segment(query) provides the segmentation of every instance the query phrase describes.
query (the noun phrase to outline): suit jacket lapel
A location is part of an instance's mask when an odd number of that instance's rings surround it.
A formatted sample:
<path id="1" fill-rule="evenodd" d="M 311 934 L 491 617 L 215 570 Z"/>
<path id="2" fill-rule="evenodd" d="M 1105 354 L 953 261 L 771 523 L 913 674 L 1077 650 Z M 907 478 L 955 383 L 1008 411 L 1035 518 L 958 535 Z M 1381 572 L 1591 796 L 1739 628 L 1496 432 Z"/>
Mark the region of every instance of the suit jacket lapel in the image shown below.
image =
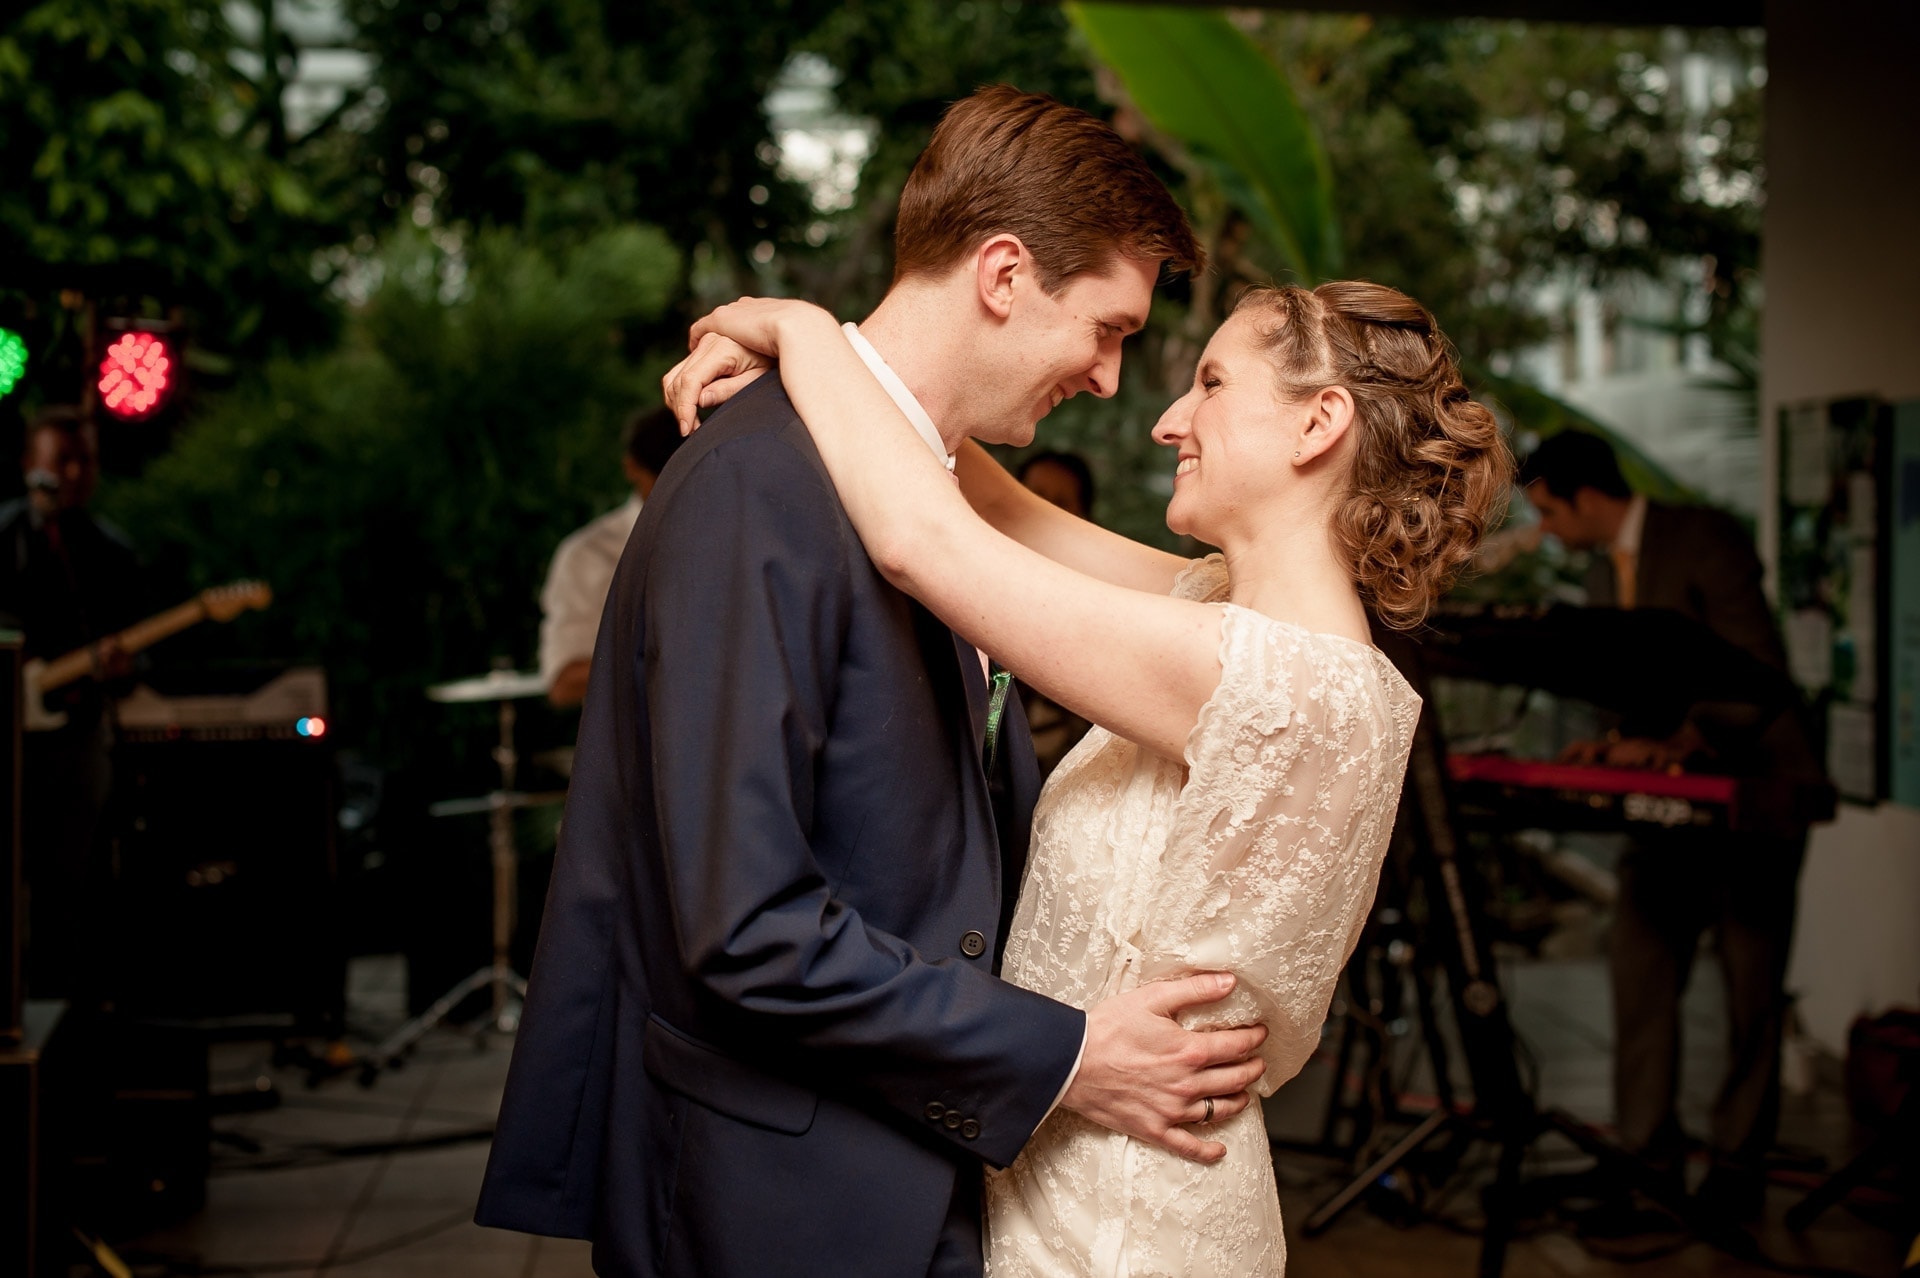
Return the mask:
<path id="1" fill-rule="evenodd" d="M 1668 584 L 1663 569 L 1662 549 L 1671 541 L 1668 525 L 1669 507 L 1649 501 L 1643 522 L 1639 549 L 1636 559 L 1636 602 L 1641 607 L 1672 608 L 1680 606 Z"/>
<path id="2" fill-rule="evenodd" d="M 983 757 L 989 710 L 989 694 L 985 676 L 977 649 L 956 634 L 951 634 L 952 642 L 960 678 L 964 687 L 974 746 L 973 756 L 977 762 Z"/>

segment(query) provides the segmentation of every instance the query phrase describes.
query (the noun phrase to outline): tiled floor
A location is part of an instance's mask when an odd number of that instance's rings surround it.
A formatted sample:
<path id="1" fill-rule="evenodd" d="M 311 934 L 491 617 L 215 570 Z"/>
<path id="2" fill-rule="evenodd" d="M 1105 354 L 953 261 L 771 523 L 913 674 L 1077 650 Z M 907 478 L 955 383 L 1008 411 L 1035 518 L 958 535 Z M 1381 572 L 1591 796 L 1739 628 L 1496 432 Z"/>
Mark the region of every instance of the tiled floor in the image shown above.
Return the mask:
<path id="1" fill-rule="evenodd" d="M 277 1108 L 222 1119 L 207 1208 L 190 1221 L 127 1243 L 121 1253 L 142 1273 L 217 1272 L 384 1278 L 447 1275 L 463 1278 L 583 1278 L 590 1273 L 586 1243 L 539 1239 L 477 1228 L 468 1220 L 487 1155 L 484 1141 L 459 1138 L 491 1123 L 509 1053 L 501 1040 L 479 1050 L 462 1037 L 430 1038 L 409 1065 L 363 1090 L 348 1076 L 309 1091 L 295 1073 L 274 1076 L 283 1100 Z M 1607 987 L 1603 965 L 1589 960 L 1514 965 L 1506 974 L 1516 1021 L 1537 1063 L 1542 1100 L 1598 1122 L 1609 1110 Z M 1470 1275 L 1477 1272 L 1479 1242 L 1458 1228 L 1472 1222 L 1474 1196 L 1470 1182 L 1445 1207 L 1454 1225 L 1396 1226 L 1358 1205 L 1316 1239 L 1289 1237 L 1293 1278 L 1396 1278 L 1400 1275 Z M 1778 1219 L 1802 1190 L 1776 1184 L 1760 1243 L 1777 1260 L 1886 1276 L 1897 1272 L 1901 1241 L 1837 1207 L 1800 1238 L 1787 1234 Z M 1598 1260 L 1565 1232 L 1537 1231 L 1513 1245 L 1505 1272 L 1511 1278 L 1618 1275 L 1759 1275 L 1769 1271 L 1696 1244 L 1667 1257 L 1630 1266 Z M 1718 1066 L 1718 1001 L 1710 968 L 1702 968 L 1690 1006 L 1685 1116 L 1697 1131 Z M 1839 1157 L 1853 1138 L 1838 1096 L 1830 1089 L 1788 1100 L 1782 1142 Z M 1346 1164 L 1312 1154 L 1281 1152 L 1276 1162 L 1291 1232 L 1346 1177 Z M 1270 1102 L 1270 1127 L 1283 1136 L 1316 1135 L 1332 1069 L 1323 1058 Z M 398 965 L 376 960 L 356 965 L 356 1016 L 369 1023 L 398 1018 Z M 243 1084 L 266 1068 L 243 1049 L 223 1049 L 216 1061 L 216 1083 Z M 413 1141 L 412 1149 L 338 1158 L 338 1146 Z M 1569 1162 L 1548 1145 L 1535 1157 L 1533 1171 Z"/>
<path id="2" fill-rule="evenodd" d="M 1603 960 L 1511 964 L 1503 973 L 1515 1025 L 1536 1067 L 1540 1104 L 1604 1125 L 1611 1112 L 1609 984 Z M 1316 1239 L 1300 1238 L 1298 1226 L 1349 1177 L 1347 1165 L 1282 1150 L 1275 1159 L 1289 1228 L 1290 1274 L 1297 1278 L 1397 1278 L 1418 1275 L 1472 1275 L 1478 1272 L 1480 1241 L 1458 1229 L 1429 1223 L 1403 1229 L 1356 1205 Z M 1780 1219 L 1816 1179 L 1811 1173 L 1771 1186 L 1766 1221 L 1754 1234 L 1762 1254 L 1775 1261 L 1878 1276 L 1897 1273 L 1905 1241 L 1860 1219 L 1843 1206 L 1829 1210 L 1802 1236 L 1787 1232 Z M 1535 1226 L 1508 1251 L 1506 1278 L 1698 1275 L 1731 1278 L 1779 1272 L 1697 1243 L 1660 1258 L 1629 1264 L 1599 1259 L 1563 1228 Z M 1681 1117 L 1689 1131 L 1702 1132 L 1724 1055 L 1717 969 L 1703 954 L 1686 1005 Z M 1804 1096 L 1785 1098 L 1780 1135 L 1782 1148 L 1809 1151 L 1837 1163 L 1864 1137 L 1851 1126 L 1840 1092 L 1829 1083 Z M 1316 1136 L 1332 1074 L 1326 1060 L 1319 1060 L 1269 1102 L 1269 1125 L 1278 1135 L 1305 1138 Z M 1443 1215 L 1459 1224 L 1477 1224 L 1476 1189 L 1492 1178 L 1489 1148 L 1472 1154 L 1482 1173 L 1450 1184 Z M 1527 1166 L 1528 1175 L 1577 1169 L 1586 1163 L 1566 1141 L 1551 1137 L 1539 1143 Z"/>

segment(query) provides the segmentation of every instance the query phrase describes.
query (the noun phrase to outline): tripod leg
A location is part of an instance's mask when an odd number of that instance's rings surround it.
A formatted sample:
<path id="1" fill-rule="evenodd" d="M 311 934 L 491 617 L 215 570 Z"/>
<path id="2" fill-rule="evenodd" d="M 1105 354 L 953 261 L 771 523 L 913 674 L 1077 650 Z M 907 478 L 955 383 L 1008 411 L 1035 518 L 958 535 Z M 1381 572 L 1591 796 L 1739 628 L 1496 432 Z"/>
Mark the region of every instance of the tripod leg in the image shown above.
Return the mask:
<path id="1" fill-rule="evenodd" d="M 1785 1222 L 1788 1228 L 1796 1233 L 1805 1230 L 1823 1212 L 1846 1197 L 1854 1188 L 1870 1179 L 1895 1154 L 1896 1142 L 1891 1136 L 1883 1136 L 1819 1184 L 1785 1214 Z"/>
<path id="2" fill-rule="evenodd" d="M 1347 979 L 1350 1009 L 1342 1024 L 1340 1043 L 1336 1056 L 1330 1093 L 1320 1138 L 1320 1146 L 1329 1151 L 1340 1147 L 1336 1143 L 1340 1121 L 1346 1111 L 1345 1095 L 1347 1077 L 1352 1064 L 1357 1036 L 1359 1032 L 1358 1021 L 1351 1009 L 1357 1005 L 1359 993 L 1354 987 L 1353 970 L 1350 964 Z"/>
<path id="3" fill-rule="evenodd" d="M 1420 1147 L 1437 1131 L 1451 1121 L 1453 1116 L 1445 1110 L 1436 1110 L 1381 1156 L 1364 1168 L 1337 1193 L 1319 1206 L 1304 1222 L 1301 1233 L 1311 1238 L 1322 1232 L 1373 1183 L 1395 1167 Z"/>
<path id="4" fill-rule="evenodd" d="M 442 1023 L 470 994 L 495 982 L 498 978 L 496 968 L 489 966 L 475 971 L 455 986 L 417 1017 L 404 1024 L 374 1050 L 371 1059 L 377 1066 L 390 1067 L 430 1031 Z"/>
<path id="5" fill-rule="evenodd" d="M 1485 1229 L 1479 1269 L 1480 1278 L 1499 1278 L 1503 1272 L 1507 1248 L 1513 1235 L 1522 1158 L 1532 1135 L 1510 1123 L 1503 1140 L 1496 1181 L 1483 1194 Z"/>
<path id="6" fill-rule="evenodd" d="M 1416 1008 L 1431 1070 L 1434 1077 L 1435 1093 L 1442 1108 L 1452 1112 L 1458 1107 L 1452 1082 L 1451 1063 L 1447 1045 L 1442 1033 L 1435 1005 L 1435 986 L 1434 967 L 1427 965 L 1417 965 L 1410 974 L 1416 985 Z"/>

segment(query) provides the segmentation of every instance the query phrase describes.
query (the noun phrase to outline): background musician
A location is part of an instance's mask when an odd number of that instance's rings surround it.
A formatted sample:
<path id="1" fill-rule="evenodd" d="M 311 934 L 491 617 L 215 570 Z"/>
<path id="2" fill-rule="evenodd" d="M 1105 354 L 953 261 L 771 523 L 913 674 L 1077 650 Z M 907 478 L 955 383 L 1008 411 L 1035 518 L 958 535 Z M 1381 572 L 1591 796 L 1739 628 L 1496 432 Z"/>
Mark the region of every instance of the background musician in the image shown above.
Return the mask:
<path id="1" fill-rule="evenodd" d="M 1696 1196 L 1702 1205 L 1734 1218 L 1755 1217 L 1764 1203 L 1763 1157 L 1773 1142 L 1778 1118 L 1779 1056 L 1786 1002 L 1783 986 L 1807 831 L 1784 816 L 1773 829 L 1739 833 L 1682 829 L 1638 837 L 1619 865 L 1620 895 L 1609 948 L 1615 1018 L 1614 1079 L 1619 1141 L 1660 1173 L 1681 1178 L 1686 1142 L 1675 1115 L 1681 1002 L 1701 933 L 1710 927 L 1717 933 L 1730 1037 L 1728 1063 L 1711 1115 L 1711 1167 Z M 1629 490 L 1609 443 L 1593 435 L 1568 431 L 1545 440 L 1523 464 L 1519 478 L 1545 532 L 1574 549 L 1595 551 L 1586 584 L 1591 606 L 1670 609 L 1682 613 L 1774 668 L 1785 670 L 1784 648 L 1762 587 L 1762 569 L 1748 533 L 1722 511 L 1653 502 Z M 1573 761 L 1621 767 L 1661 768 L 1711 760 L 1715 769 L 1783 782 L 1819 775 L 1797 710 L 1766 716 L 1749 706 L 1695 705 L 1674 723 L 1626 723 L 1606 741 L 1581 743 L 1568 752 Z M 1657 663 L 1659 652 L 1626 652 L 1622 662 Z"/>
<path id="2" fill-rule="evenodd" d="M 539 670 L 554 706 L 577 706 L 584 700 L 593 646 L 616 565 L 656 479 L 683 440 L 671 412 L 663 408 L 634 413 L 625 430 L 622 467 L 632 493 L 626 502 L 569 535 L 555 550 L 541 595 L 542 618 L 539 646 Z"/>
<path id="3" fill-rule="evenodd" d="M 102 823 L 111 787 L 109 696 L 132 668 L 127 656 L 105 639 L 144 614 L 135 554 L 122 535 L 88 510 L 98 479 L 97 435 L 81 409 L 63 406 L 45 409 L 28 424 L 21 460 L 26 496 L 0 506 L 0 624 L 22 631 L 25 658 L 49 659 L 94 645 L 96 677 L 69 684 L 48 696 L 46 706 L 67 716 L 62 727 L 27 733 L 24 740 L 22 830 L 29 904 L 26 980 L 36 998 L 92 993 L 103 929 L 108 879 Z"/>
<path id="4" fill-rule="evenodd" d="M 1044 450 L 1028 455 L 1019 466 L 1016 476 L 1025 487 L 1060 508 L 1083 519 L 1092 519 L 1094 484 L 1090 465 L 1085 458 L 1076 453 Z"/>

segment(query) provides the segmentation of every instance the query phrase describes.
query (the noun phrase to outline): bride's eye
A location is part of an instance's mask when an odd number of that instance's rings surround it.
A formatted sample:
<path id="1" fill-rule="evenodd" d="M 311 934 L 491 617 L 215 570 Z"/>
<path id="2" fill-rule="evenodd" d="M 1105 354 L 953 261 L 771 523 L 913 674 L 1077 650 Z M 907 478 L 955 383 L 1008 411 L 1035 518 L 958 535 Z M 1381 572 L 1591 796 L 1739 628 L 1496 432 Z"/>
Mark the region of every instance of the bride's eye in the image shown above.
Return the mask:
<path id="1" fill-rule="evenodd" d="M 1210 391 L 1219 387 L 1221 383 L 1219 378 L 1215 377 L 1206 377 L 1201 380 L 1201 386 L 1205 389 Z"/>

